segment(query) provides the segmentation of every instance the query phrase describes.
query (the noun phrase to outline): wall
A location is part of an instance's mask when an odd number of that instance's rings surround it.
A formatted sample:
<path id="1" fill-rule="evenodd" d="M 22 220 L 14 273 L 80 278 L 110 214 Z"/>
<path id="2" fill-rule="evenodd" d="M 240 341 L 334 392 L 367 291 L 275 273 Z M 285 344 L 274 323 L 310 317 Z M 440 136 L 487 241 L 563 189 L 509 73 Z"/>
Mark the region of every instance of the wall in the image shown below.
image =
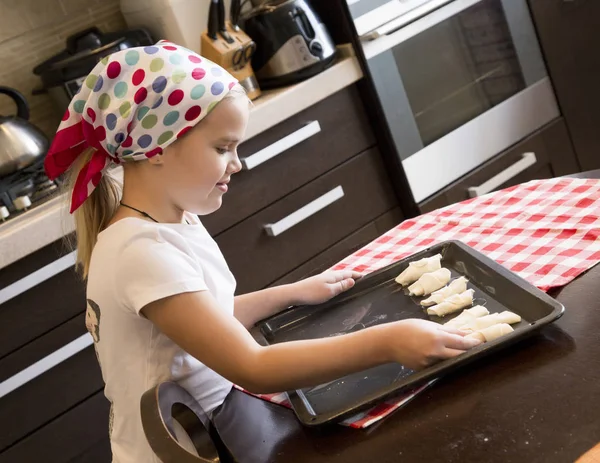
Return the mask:
<path id="1" fill-rule="evenodd" d="M 126 25 L 119 8 L 119 0 L 0 0 L 0 85 L 12 87 L 24 94 L 30 104 L 32 122 L 43 130 L 49 137 L 53 136 L 62 116 L 57 109 L 52 99 L 47 95 L 32 95 L 32 90 L 42 84 L 39 78 L 31 72 L 35 66 L 64 49 L 66 38 L 71 34 L 95 25 L 105 32 L 125 29 Z M 15 114 L 15 107 L 10 98 L 0 94 L 0 115 Z"/>

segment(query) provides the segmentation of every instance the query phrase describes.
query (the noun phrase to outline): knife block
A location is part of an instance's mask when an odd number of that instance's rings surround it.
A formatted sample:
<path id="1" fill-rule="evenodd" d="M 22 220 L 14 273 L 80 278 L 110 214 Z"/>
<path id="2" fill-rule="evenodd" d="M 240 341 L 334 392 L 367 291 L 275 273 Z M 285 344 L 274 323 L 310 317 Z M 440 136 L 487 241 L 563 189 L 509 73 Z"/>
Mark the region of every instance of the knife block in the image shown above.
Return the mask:
<path id="1" fill-rule="evenodd" d="M 260 96 L 261 92 L 253 70 L 250 61 L 241 66 L 236 67 L 233 63 L 234 54 L 239 50 L 243 50 L 247 46 L 252 43 L 252 39 L 240 29 L 236 30 L 233 29 L 230 22 L 227 22 L 226 27 L 229 34 L 233 38 L 234 42 L 230 44 L 224 38 L 217 34 L 217 39 L 213 39 L 209 37 L 206 30 L 201 37 L 201 55 L 214 62 L 222 67 L 235 77 L 246 90 L 248 97 L 253 100 Z"/>

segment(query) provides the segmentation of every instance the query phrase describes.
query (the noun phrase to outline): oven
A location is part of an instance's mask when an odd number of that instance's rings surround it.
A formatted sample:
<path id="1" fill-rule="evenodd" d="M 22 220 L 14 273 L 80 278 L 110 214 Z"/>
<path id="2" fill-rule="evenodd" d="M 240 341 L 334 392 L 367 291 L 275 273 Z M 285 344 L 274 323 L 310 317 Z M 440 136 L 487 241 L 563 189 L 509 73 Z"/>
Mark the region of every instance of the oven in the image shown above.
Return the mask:
<path id="1" fill-rule="evenodd" d="M 362 46 L 368 68 L 398 155 L 406 175 L 414 200 L 419 203 L 558 117 L 560 113 L 541 53 L 526 0 L 347 0 Z"/>

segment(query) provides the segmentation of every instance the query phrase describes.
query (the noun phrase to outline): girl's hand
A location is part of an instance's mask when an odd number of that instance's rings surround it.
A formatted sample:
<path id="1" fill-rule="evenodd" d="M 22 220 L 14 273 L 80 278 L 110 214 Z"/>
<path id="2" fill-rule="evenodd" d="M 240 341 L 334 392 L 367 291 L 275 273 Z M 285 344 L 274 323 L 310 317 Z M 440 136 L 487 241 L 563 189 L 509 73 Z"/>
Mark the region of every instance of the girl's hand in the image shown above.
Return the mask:
<path id="1" fill-rule="evenodd" d="M 408 319 L 381 326 L 387 328 L 388 337 L 386 341 L 391 355 L 390 360 L 400 363 L 409 368 L 417 370 L 424 368 L 441 360 L 452 358 L 482 343 L 477 340 L 464 337 L 467 333 L 429 321 L 417 319 Z"/>
<path id="2" fill-rule="evenodd" d="M 305 305 L 303 304 L 313 305 L 325 302 L 337 295 L 353 287 L 355 283 L 355 279 L 359 278 L 362 274 L 349 270 L 343 271 L 326 271 L 318 275 L 305 279 L 293 284 L 294 301 L 295 305 Z"/>

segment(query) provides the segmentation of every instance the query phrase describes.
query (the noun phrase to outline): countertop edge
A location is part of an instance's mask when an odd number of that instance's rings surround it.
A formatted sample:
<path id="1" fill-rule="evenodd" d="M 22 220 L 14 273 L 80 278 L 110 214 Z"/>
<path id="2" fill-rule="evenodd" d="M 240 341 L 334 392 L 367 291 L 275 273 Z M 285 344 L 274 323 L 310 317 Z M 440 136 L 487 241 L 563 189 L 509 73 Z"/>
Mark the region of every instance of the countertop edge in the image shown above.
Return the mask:
<path id="1" fill-rule="evenodd" d="M 361 79 L 363 75 L 360 65 L 350 44 L 338 47 L 340 56 L 334 65 L 313 77 L 292 86 L 265 92 L 252 108 L 245 140 L 250 139 Z M 4 224 L 0 224 L 0 269 L 8 266 L 34 252 L 60 239 L 74 231 L 74 222 L 66 210 L 67 204 L 65 193 L 39 206 Z"/>

